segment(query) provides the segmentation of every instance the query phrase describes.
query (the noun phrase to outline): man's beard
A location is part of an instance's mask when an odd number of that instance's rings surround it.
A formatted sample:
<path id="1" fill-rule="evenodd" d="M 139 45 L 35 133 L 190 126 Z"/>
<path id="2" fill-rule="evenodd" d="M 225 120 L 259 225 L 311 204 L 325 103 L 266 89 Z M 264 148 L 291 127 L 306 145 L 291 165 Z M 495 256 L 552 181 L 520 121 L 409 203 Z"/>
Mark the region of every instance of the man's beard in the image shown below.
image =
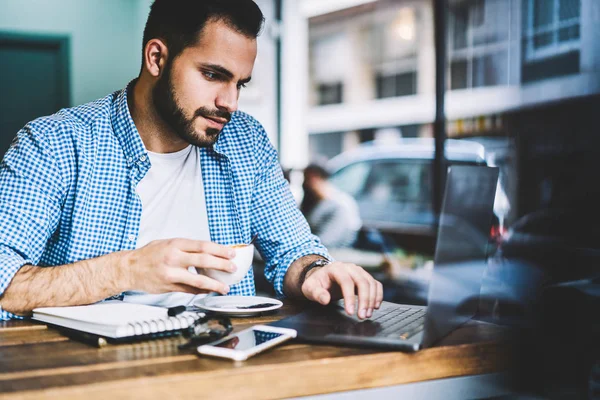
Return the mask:
<path id="1" fill-rule="evenodd" d="M 181 107 L 177 104 L 175 91 L 171 81 L 171 65 L 168 63 L 162 76 L 160 77 L 152 91 L 152 101 L 157 112 L 160 117 L 180 138 L 193 145 L 200 147 L 210 147 L 217 141 L 221 130 L 213 128 L 207 128 L 205 136 L 194 129 L 194 121 L 199 117 L 225 119 L 228 123 L 232 117 L 230 112 L 218 110 L 210 110 L 204 106 L 195 111 L 192 119 L 187 119 Z"/>

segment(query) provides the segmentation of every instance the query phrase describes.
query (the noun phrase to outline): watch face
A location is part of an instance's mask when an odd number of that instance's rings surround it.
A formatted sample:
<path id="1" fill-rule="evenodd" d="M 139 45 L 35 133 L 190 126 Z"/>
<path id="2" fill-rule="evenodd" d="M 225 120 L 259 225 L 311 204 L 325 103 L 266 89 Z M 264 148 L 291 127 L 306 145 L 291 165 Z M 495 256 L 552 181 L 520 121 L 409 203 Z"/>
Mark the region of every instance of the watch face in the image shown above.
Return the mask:
<path id="1" fill-rule="evenodd" d="M 308 265 L 305 269 L 306 272 L 310 271 L 310 270 L 315 268 L 324 266 L 329 264 L 329 261 L 327 260 L 326 260 L 321 259 L 317 260 Z"/>

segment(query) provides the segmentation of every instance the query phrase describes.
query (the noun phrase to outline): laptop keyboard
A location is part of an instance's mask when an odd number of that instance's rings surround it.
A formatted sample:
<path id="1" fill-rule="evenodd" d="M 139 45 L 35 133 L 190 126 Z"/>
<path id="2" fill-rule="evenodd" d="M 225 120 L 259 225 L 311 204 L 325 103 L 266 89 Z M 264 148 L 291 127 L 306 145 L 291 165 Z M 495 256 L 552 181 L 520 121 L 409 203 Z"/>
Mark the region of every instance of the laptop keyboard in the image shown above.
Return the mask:
<path id="1" fill-rule="evenodd" d="M 386 336 L 396 338 L 407 339 L 423 330 L 425 315 L 425 309 L 419 309 L 404 307 L 391 307 L 388 309 L 383 309 L 374 317 L 371 320 L 380 324 L 382 329 L 378 332 L 377 336 Z"/>

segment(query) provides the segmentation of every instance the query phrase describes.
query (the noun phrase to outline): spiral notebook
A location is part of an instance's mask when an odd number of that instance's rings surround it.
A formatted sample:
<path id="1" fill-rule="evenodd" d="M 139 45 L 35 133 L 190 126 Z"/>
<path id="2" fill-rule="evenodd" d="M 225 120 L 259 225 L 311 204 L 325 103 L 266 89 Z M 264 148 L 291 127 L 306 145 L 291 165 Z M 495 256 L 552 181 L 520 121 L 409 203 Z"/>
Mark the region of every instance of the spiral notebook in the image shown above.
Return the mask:
<path id="1" fill-rule="evenodd" d="M 174 317 L 168 317 L 167 308 L 138 304 L 127 303 L 120 301 L 108 301 L 91 305 L 64 307 L 47 307 L 34 309 L 32 319 L 57 326 L 114 339 L 142 337 L 146 338 L 154 334 L 159 335 L 171 332 L 177 332 L 190 326 L 202 315 L 186 311 Z"/>

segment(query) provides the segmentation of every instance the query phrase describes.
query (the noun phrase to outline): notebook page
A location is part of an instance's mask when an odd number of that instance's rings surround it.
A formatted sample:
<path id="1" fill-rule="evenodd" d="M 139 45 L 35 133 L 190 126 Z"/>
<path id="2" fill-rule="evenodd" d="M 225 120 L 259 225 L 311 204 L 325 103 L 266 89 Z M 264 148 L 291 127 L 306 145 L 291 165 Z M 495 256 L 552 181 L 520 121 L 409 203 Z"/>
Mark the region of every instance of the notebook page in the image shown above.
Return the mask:
<path id="1" fill-rule="evenodd" d="M 84 322 L 114 327 L 126 325 L 133 322 L 138 322 L 162 319 L 168 317 L 166 308 L 120 302 L 107 302 L 83 306 L 61 307 L 52 307 L 38 308 L 33 311 L 36 313 L 49 315 Z"/>

